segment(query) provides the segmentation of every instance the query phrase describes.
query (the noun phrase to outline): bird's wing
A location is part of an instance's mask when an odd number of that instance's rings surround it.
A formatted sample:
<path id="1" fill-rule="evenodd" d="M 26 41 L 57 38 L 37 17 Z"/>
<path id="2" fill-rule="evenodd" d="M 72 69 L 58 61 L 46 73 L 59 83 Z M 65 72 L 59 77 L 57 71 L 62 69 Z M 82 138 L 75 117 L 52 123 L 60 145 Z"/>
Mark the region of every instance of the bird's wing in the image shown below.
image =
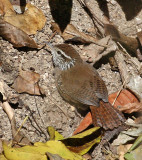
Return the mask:
<path id="1" fill-rule="evenodd" d="M 73 99 L 70 101 L 74 102 L 78 102 L 82 104 L 88 105 L 92 105 L 99 106 L 99 103 L 100 99 L 107 101 L 107 90 L 103 81 L 99 76 L 97 72 L 93 71 L 95 70 L 87 64 L 86 67 L 79 65 L 75 67 L 73 67 L 69 70 L 68 71 L 64 71 L 58 76 L 57 83 L 57 87 L 62 97 L 68 101 L 68 99 Z"/>

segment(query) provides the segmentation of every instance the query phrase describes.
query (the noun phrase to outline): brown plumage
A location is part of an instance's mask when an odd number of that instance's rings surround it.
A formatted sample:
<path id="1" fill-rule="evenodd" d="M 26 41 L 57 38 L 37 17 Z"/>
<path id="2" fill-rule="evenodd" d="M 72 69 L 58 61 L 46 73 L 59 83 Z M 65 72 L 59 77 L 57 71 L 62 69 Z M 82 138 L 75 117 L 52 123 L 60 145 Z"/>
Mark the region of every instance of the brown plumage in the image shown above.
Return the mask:
<path id="1" fill-rule="evenodd" d="M 51 49 L 51 52 L 53 56 L 53 61 L 57 71 L 57 73 L 55 77 L 56 83 L 57 88 L 60 94 L 66 101 L 77 104 L 84 107 L 82 108 L 85 109 L 89 107 L 90 107 L 92 115 L 94 125 L 102 127 L 107 130 L 108 129 L 112 129 L 119 126 L 124 123 L 125 119 L 122 113 L 116 109 L 112 107 L 112 106 L 108 101 L 108 94 L 107 89 L 104 82 L 101 78 L 98 73 L 93 67 L 88 64 L 84 62 L 83 62 L 78 53 L 74 48 L 69 45 L 65 44 L 61 44 L 56 46 Z"/>

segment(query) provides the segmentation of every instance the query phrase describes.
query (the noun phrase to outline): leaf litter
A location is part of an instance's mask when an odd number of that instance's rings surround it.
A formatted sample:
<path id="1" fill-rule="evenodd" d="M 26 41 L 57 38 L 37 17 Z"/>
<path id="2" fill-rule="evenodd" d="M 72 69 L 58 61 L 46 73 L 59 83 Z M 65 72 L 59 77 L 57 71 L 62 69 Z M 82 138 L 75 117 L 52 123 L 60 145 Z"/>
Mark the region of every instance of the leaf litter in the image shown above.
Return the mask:
<path id="1" fill-rule="evenodd" d="M 118 97 L 119 105 L 122 107 L 120 107 L 123 111 L 123 105 L 125 106 L 124 108 L 124 112 L 129 113 L 137 112 L 141 111 L 141 103 L 137 102 L 133 102 L 134 97 L 137 96 L 137 98 L 136 99 L 141 97 L 140 83 L 138 83 L 138 81 L 140 82 L 141 81 L 141 77 L 138 75 L 137 75 L 131 79 L 130 83 L 125 80 L 127 79 L 124 74 L 123 69 L 128 65 L 127 62 L 124 66 L 124 62 L 125 62 L 129 59 L 128 58 L 126 55 L 126 53 L 122 53 L 125 54 L 121 57 L 125 56 L 123 63 L 121 63 L 123 58 L 121 60 L 118 58 L 116 58 L 122 79 L 122 82 L 128 82 L 124 84 L 127 89 L 127 87 L 132 91 L 134 91 L 134 95 L 133 93 L 130 98 L 123 95 L 121 99 L 119 96 Z M 20 93 L 27 92 L 25 93 L 33 94 L 33 87 L 35 84 L 34 80 L 35 81 L 38 82 L 39 80 L 40 79 L 35 80 L 34 77 L 31 72 L 27 71 L 23 71 L 23 73 L 19 73 L 22 74 L 18 76 L 14 83 L 17 81 L 21 81 L 20 83 L 20 84 L 22 87 L 22 89 L 16 88 L 18 86 L 18 82 L 16 85 L 15 83 L 15 90 Z M 72 30 L 65 30 L 65 31 L 68 35 L 66 36 L 70 36 L 71 35 L 73 37 L 64 37 L 60 31 L 58 31 L 65 41 L 71 40 L 73 42 L 92 43 L 92 41 L 94 41 L 93 44 L 95 42 L 97 38 L 96 38 L 93 40 L 87 35 L 78 31 L 77 30 L 72 24 L 72 26 L 70 25 Z M 135 51 L 138 47 L 137 43 L 135 38 L 126 37 L 126 36 L 118 31 L 116 32 L 119 33 L 119 39 L 118 37 L 116 38 L 111 34 L 109 32 L 109 35 L 111 35 L 113 40 L 117 43 L 117 41 L 129 47 L 135 52 L 134 49 Z M 3 14 L 4 12 L 5 11 L 1 9 L 3 8 L 0 4 L 0 13 Z M 112 50 L 110 50 L 110 52 L 114 52 L 116 51 L 116 47 L 112 46 L 115 48 Z M 94 63 L 94 55 L 92 55 L 92 62 L 90 63 Z M 26 81 L 25 86 L 21 83 L 22 81 Z M 107 56 L 109 52 L 105 53 L 101 55 Z M 121 104 L 120 102 L 125 97 L 126 97 L 125 100 L 127 101 L 123 101 Z M 40 88 L 36 93 L 40 95 L 39 93 Z M 116 29 L 115 26 L 110 26 L 114 28 L 115 31 Z M 141 127 L 140 129 L 137 129 L 137 131 L 141 131 Z M 26 80 L 28 76 L 30 80 Z M 126 130 L 125 134 L 127 135 L 128 133 Z M 135 88 L 136 86 L 137 90 L 135 92 Z M 130 103 L 134 105 L 131 107 Z M 34 48 L 38 48 L 37 45 L 36 47 L 32 47 Z M 130 104 L 125 103 L 128 101 Z M 136 109 L 137 107 L 135 106 L 139 106 L 138 109 Z M 95 20 L 95 14 L 93 14 Z M 89 38 L 89 41 L 85 41 L 86 39 L 88 40 Z M 25 44 L 20 45 L 26 46 Z M 64 137 L 60 136 L 61 139 Z M 44 160 L 45 156 L 45 154 L 43 157 Z M 89 8 L 89 3 L 87 5 Z M 18 79 L 19 77 L 23 79 Z M 140 65 L 137 62 L 138 66 Z M 99 57 L 99 53 L 97 56 Z M 100 57 L 100 58 L 101 59 L 103 56 Z M 57 131 L 56 134 L 58 135 Z M 30 44 L 29 47 L 31 47 Z M 102 49 L 103 51 L 104 49 L 104 48 Z M 125 58 L 127 57 L 127 59 L 125 59 Z M 29 86 L 28 87 L 28 88 L 25 87 Z M 38 85 L 37 89 L 39 87 Z M 10 40 L 9 36 L 8 37 Z M 139 38 L 140 40 L 140 35 Z M 136 43 L 136 48 L 135 46 Z M 100 51 L 101 54 L 101 49 Z M 30 77 L 33 76 L 32 78 Z M 135 131 L 134 134 L 136 133 Z M 57 155 L 60 157 L 58 154 Z M 74 33 L 75 31 L 75 35 Z M 129 42 L 130 40 L 130 44 Z M 24 72 L 24 76 L 23 75 Z"/>

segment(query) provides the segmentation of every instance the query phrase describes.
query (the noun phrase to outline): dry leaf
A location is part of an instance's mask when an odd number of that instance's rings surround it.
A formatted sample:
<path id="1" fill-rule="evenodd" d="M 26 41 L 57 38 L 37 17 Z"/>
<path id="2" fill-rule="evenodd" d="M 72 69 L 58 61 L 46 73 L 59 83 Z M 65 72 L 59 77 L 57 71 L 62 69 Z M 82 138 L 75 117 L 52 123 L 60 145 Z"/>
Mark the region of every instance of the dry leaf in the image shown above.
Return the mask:
<path id="1" fill-rule="evenodd" d="M 51 28 L 54 33 L 55 31 L 59 33 L 57 34 L 60 34 L 65 41 L 70 41 L 77 42 L 86 43 L 84 44 L 89 43 L 89 44 L 92 43 L 97 43 L 98 40 L 95 38 L 91 36 L 77 30 L 72 24 L 68 24 L 64 31 L 62 33 L 61 31 L 58 25 L 59 24 L 53 23 L 51 23 L 52 27 L 53 28 Z"/>
<path id="2" fill-rule="evenodd" d="M 74 135 L 81 132 L 86 129 L 86 128 L 92 124 L 92 119 L 91 112 L 89 112 L 83 119 L 79 125 L 76 129 L 73 134 Z"/>
<path id="3" fill-rule="evenodd" d="M 125 145 L 122 145 L 118 146 L 117 151 L 119 155 L 119 160 L 125 160 L 124 157 L 124 155 L 129 149 L 132 145 L 133 144 L 129 144 Z"/>
<path id="4" fill-rule="evenodd" d="M 126 160 L 141 160 L 142 158 L 142 133 L 136 140 L 134 143 L 124 156 Z"/>
<path id="5" fill-rule="evenodd" d="M 64 159 L 57 154 L 53 154 L 48 152 L 46 152 L 46 154 L 48 158 L 48 160 L 66 160 Z"/>
<path id="6" fill-rule="evenodd" d="M 127 104 L 122 107 L 121 106 L 119 110 L 125 113 L 132 114 L 130 113 L 137 112 L 141 112 L 142 110 L 142 102 L 139 103 L 140 102 L 135 103 L 131 103 Z"/>
<path id="7" fill-rule="evenodd" d="M 11 4 L 11 7 L 10 5 L 7 0 L 6 2 L 2 0 L 0 0 L 1 3 L 0 8 L 5 8 L 5 7 L 7 8 L 3 10 L 4 14 L 4 20 L 9 23 L 24 31 L 26 33 L 30 35 L 31 34 L 36 34 L 37 30 L 41 30 L 44 26 L 46 21 L 46 19 L 42 11 L 29 3 L 27 3 L 25 12 L 22 14 L 16 14 L 16 13 L 13 8 Z M 8 7 L 6 7 L 8 2 Z"/>
<path id="8" fill-rule="evenodd" d="M 114 101 L 116 97 L 117 97 L 117 98 L 114 104 L 114 107 L 119 109 L 118 106 L 123 106 L 127 105 L 131 103 L 138 103 L 139 102 L 136 96 L 128 90 L 125 89 L 121 91 L 118 97 L 117 96 L 118 92 L 112 93 L 114 94 L 109 95 L 109 101 L 112 105 Z M 124 109 L 121 108 L 120 110 L 122 111 Z"/>
<path id="9" fill-rule="evenodd" d="M 26 33 L 14 26 L 8 23 L 1 19 L 0 20 L 0 36 L 1 36 L 13 44 L 14 47 L 24 47 L 26 46 L 32 48 L 38 48 L 38 46 L 33 39 L 29 37 Z"/>
<path id="10" fill-rule="evenodd" d="M 117 139 L 114 140 L 112 144 L 113 145 L 117 145 L 126 144 L 126 143 L 135 139 L 135 137 L 137 137 L 142 134 L 142 124 L 136 124 L 133 119 L 128 118 L 126 122 L 127 125 L 132 127 L 130 127 L 130 128 L 125 131 L 122 131 L 117 138 Z"/>
<path id="11" fill-rule="evenodd" d="M 22 71 L 21 69 L 20 74 L 15 80 L 13 85 L 11 86 L 19 93 L 28 93 L 34 95 L 41 95 L 41 91 L 43 94 L 43 91 L 39 86 L 37 82 L 39 81 L 40 75 L 37 73 L 29 71 Z"/>
<path id="12" fill-rule="evenodd" d="M 13 11 L 14 13 L 14 10 L 9 0 L 0 0 L 0 14 L 5 15 L 5 13 L 11 11 L 9 12 Z"/>
<path id="13" fill-rule="evenodd" d="M 101 44 L 102 46 L 100 46 L 96 44 L 91 44 L 87 46 L 84 46 L 82 53 L 85 53 L 83 54 L 87 55 L 88 59 L 86 60 L 89 62 L 95 63 L 99 61 L 102 57 L 106 56 L 110 53 L 116 51 L 116 46 L 112 41 L 111 39 L 110 41 L 110 36 L 106 36 L 108 37 L 103 38 L 100 40 L 98 40 L 98 44 Z M 103 46 L 107 46 L 107 48 L 104 48 Z"/>
<path id="14" fill-rule="evenodd" d="M 100 137 L 101 133 L 96 131 L 100 130 L 99 129 L 99 127 L 94 127 L 85 131 L 81 133 L 68 138 L 65 138 L 52 127 L 48 127 L 48 131 L 50 136 L 50 141 L 51 139 L 54 140 L 58 140 L 64 143 L 67 147 L 69 149 L 74 152 L 79 154 L 82 155 L 86 154 L 95 143 L 99 143 L 100 141 L 101 135 Z"/>
<path id="15" fill-rule="evenodd" d="M 133 94 L 134 92 L 136 96 L 140 99 L 142 99 L 142 77 L 139 75 L 134 75 L 132 78 L 131 76 L 128 85 L 127 83 L 127 88 L 128 88 L 133 91 Z"/>
<path id="16" fill-rule="evenodd" d="M 119 42 L 123 45 L 128 49 L 134 52 L 135 54 L 136 52 L 136 51 L 139 46 L 139 44 L 136 38 L 129 37 L 124 35 L 125 34 L 120 33 L 115 25 L 109 24 L 105 24 L 104 27 L 105 27 L 105 31 L 106 35 L 111 35 L 113 40 L 117 42 Z"/>
<path id="17" fill-rule="evenodd" d="M 134 111 L 140 111 L 142 106 L 142 105 L 139 105 L 142 103 L 139 103 L 138 99 L 129 91 L 125 89 L 123 90 L 122 90 L 117 98 L 116 103 L 115 101 L 114 107 L 115 107 L 120 110 L 125 112 L 126 113 L 132 113 Z M 90 111 L 83 119 L 77 128 L 74 132 L 73 134 L 76 134 L 83 131 L 84 130 L 92 124 L 92 117 Z M 112 104 L 114 101 L 116 97 L 118 92 L 116 92 L 114 93 L 109 95 L 109 102 Z M 138 105 L 136 107 L 136 104 L 140 104 Z M 128 107 L 132 106 L 132 108 L 130 108 Z M 122 106 L 123 107 L 118 107 L 118 106 Z M 132 105 L 135 104 L 135 106 Z"/>

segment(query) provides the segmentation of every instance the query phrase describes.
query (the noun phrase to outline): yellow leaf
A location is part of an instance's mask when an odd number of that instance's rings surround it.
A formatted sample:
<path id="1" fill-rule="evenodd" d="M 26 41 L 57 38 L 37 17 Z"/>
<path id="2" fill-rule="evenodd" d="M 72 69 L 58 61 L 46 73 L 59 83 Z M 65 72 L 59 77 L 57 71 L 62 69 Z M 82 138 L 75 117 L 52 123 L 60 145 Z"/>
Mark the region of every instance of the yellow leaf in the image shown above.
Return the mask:
<path id="1" fill-rule="evenodd" d="M 96 133 L 100 127 L 95 127 L 93 128 L 92 128 L 76 135 L 72 136 L 72 137 L 61 140 L 67 147 L 68 148 L 72 151 L 81 155 L 83 155 L 87 153 L 91 148 L 93 145 L 100 142 L 101 138 L 100 134 Z"/>
<path id="2" fill-rule="evenodd" d="M 35 146 L 26 146 L 19 148 L 12 148 L 8 146 L 4 143 L 3 144 L 4 153 L 5 157 L 9 160 L 47 160 L 46 153 L 47 152 L 58 155 L 64 159 L 73 160 L 84 160 L 81 156 L 75 153 L 70 151 L 62 142 L 58 141 L 54 140 L 56 141 L 49 141 L 45 143 L 35 143 Z"/>
<path id="3" fill-rule="evenodd" d="M 51 126 L 48 127 L 48 132 L 50 136 L 50 140 L 61 140 L 65 138 Z"/>
<path id="4" fill-rule="evenodd" d="M 40 151 L 39 153 L 37 149 L 36 151 L 34 146 L 27 146 L 19 148 L 12 148 L 9 146 L 7 146 L 4 142 L 3 144 L 4 154 L 7 159 L 10 160 L 42 160 L 40 159 L 45 160 L 47 160 L 47 158 L 45 154 L 40 154 Z"/>
<path id="5" fill-rule="evenodd" d="M 46 146 L 48 147 L 48 152 L 53 154 L 57 154 L 61 157 L 65 159 L 74 160 L 83 160 L 83 158 L 79 155 L 75 153 L 70 151 L 62 142 L 58 141 L 54 140 L 56 141 L 50 141 L 46 142 Z"/>
<path id="6" fill-rule="evenodd" d="M 92 128 L 87 130 L 83 132 L 78 134 L 71 137 L 69 138 L 82 138 L 86 136 L 90 135 L 94 132 L 95 132 L 101 127 L 94 127 Z"/>
<path id="7" fill-rule="evenodd" d="M 60 141 L 55 140 L 52 140 L 48 141 L 45 143 L 38 142 L 33 145 L 38 146 L 37 148 L 40 153 L 43 154 L 44 151 L 45 153 L 48 152 L 54 154 L 56 154 L 65 159 L 74 160 L 83 160 L 83 158 L 79 155 L 71 151 Z"/>
<path id="8" fill-rule="evenodd" d="M 7 160 L 4 155 L 0 155 L 0 160 Z"/>

